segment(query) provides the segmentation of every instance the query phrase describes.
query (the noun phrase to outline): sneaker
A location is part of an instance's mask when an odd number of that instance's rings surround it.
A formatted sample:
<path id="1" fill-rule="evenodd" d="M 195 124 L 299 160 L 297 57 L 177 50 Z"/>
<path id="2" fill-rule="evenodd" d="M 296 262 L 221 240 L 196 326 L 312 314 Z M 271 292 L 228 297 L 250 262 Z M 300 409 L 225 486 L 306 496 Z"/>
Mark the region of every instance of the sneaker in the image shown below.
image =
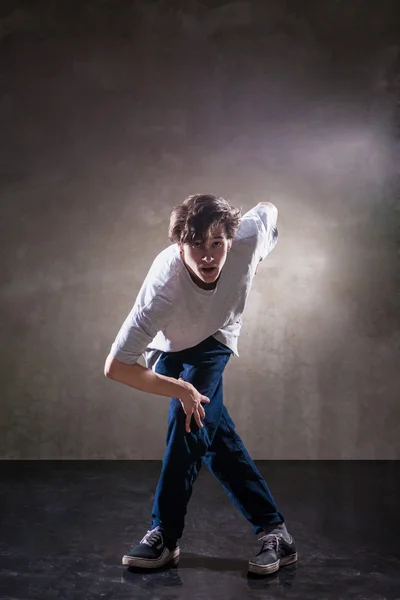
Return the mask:
<path id="1" fill-rule="evenodd" d="M 270 574 L 275 572 L 282 566 L 288 565 L 297 561 L 298 556 L 294 540 L 288 532 L 284 523 L 281 523 L 274 528 L 259 539 L 262 543 L 261 549 L 257 555 L 249 561 L 249 572 L 262 575 Z"/>
<path id="2" fill-rule="evenodd" d="M 153 569 L 158 568 L 166 564 L 171 562 L 174 566 L 178 566 L 179 560 L 180 550 L 176 540 L 168 537 L 165 534 L 158 526 L 154 530 L 148 531 L 139 544 L 133 547 L 122 559 L 122 564 L 133 567 Z"/>

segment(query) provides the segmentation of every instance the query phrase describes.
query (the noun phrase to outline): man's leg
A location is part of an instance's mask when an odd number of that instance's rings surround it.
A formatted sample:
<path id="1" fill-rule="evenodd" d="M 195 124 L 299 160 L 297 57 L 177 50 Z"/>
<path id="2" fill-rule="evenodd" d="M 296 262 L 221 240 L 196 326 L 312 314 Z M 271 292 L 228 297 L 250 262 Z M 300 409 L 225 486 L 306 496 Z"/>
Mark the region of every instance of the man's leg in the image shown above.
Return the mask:
<path id="1" fill-rule="evenodd" d="M 157 372 L 170 376 L 173 368 L 170 361 L 180 360 L 183 368 L 178 376 L 191 383 L 202 394 L 210 398 L 210 403 L 203 405 L 206 414 L 201 430 L 192 418 L 190 434 L 185 431 L 185 414 L 179 399 L 171 398 L 168 420 L 168 427 L 165 453 L 160 477 L 156 491 L 152 512 L 152 529 L 158 526 L 172 537 L 181 538 L 184 526 L 184 520 L 193 485 L 202 465 L 202 459 L 211 443 L 218 428 L 223 408 L 222 399 L 222 374 L 232 352 L 211 338 L 193 348 L 167 356 L 156 367 Z"/>
<path id="2" fill-rule="evenodd" d="M 248 520 L 252 523 L 255 533 L 264 533 L 260 539 L 262 543 L 261 549 L 249 562 L 249 571 L 260 575 L 267 575 L 275 572 L 282 566 L 288 565 L 297 561 L 297 553 L 295 541 L 287 531 L 283 516 L 277 509 L 276 504 L 268 487 L 249 455 L 235 429 L 234 424 L 228 413 L 227 408 L 223 407 L 220 424 L 212 442 L 204 458 L 204 462 L 221 483 L 236 506 Z"/>
<path id="3" fill-rule="evenodd" d="M 176 564 L 179 559 L 179 549 L 177 541 L 182 535 L 187 507 L 192 491 L 194 481 L 201 467 L 202 460 L 218 428 L 222 412 L 222 374 L 231 354 L 230 350 L 213 338 L 209 338 L 196 347 L 180 352 L 162 354 L 156 366 L 156 371 L 167 376 L 180 377 L 193 384 L 198 391 L 210 399 L 210 403 L 203 405 L 206 415 L 203 421 L 204 427 L 200 429 L 192 418 L 190 434 L 185 431 L 185 414 L 179 399 L 171 398 L 168 420 L 167 445 L 163 461 L 162 469 L 155 496 L 152 513 L 153 519 L 151 529 L 144 537 L 141 542 L 123 557 L 123 564 L 136 567 L 155 568 L 171 562 Z"/>
<path id="4" fill-rule="evenodd" d="M 220 422 L 212 443 L 203 460 L 210 470 L 220 482 L 237 508 L 253 526 L 255 533 L 257 534 L 285 521 L 282 515 L 278 510 L 274 499 L 265 481 L 253 461 L 236 431 L 235 426 L 225 406 L 223 406 Z"/>

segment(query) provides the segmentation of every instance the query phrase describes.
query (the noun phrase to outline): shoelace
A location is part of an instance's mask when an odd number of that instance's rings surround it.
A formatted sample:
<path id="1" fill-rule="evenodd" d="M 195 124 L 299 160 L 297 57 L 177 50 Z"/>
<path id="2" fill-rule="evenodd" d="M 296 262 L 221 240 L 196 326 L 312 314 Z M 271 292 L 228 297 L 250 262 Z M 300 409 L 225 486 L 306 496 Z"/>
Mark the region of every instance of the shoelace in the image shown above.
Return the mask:
<path id="1" fill-rule="evenodd" d="M 160 541 L 163 541 L 162 533 L 161 531 L 157 529 L 153 529 L 153 530 L 148 531 L 141 541 L 141 543 L 146 544 L 150 546 Z"/>
<path id="2" fill-rule="evenodd" d="M 261 541 L 263 541 L 261 552 L 264 552 L 268 550 L 278 551 L 280 542 L 281 540 L 281 536 L 274 534 L 268 534 L 268 535 L 261 539 Z"/>

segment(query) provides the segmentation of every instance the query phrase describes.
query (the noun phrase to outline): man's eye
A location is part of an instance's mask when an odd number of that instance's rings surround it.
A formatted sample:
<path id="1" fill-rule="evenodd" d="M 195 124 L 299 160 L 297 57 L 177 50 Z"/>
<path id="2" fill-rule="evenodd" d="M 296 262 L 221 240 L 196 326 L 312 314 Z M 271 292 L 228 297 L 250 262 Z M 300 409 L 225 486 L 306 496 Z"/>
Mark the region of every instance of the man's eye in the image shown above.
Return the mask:
<path id="1" fill-rule="evenodd" d="M 199 242 L 195 242 L 191 245 L 195 248 L 199 248 L 201 247 L 201 243 Z"/>
<path id="2" fill-rule="evenodd" d="M 214 247 L 219 247 L 221 246 L 221 242 L 215 242 L 213 243 Z"/>

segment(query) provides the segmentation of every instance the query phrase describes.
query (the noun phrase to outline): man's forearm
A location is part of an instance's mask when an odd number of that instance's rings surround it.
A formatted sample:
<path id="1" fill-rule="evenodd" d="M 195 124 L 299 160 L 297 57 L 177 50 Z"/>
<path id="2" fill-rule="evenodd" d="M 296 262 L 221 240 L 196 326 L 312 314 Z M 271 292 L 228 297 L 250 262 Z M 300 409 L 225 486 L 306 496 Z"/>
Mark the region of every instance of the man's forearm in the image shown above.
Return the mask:
<path id="1" fill-rule="evenodd" d="M 161 375 L 156 373 L 149 369 L 138 364 L 131 365 L 123 363 L 114 358 L 108 357 L 106 361 L 104 373 L 107 377 L 114 380 L 139 390 L 149 393 L 167 397 L 181 397 L 184 387 L 184 383 L 174 378 Z"/>

